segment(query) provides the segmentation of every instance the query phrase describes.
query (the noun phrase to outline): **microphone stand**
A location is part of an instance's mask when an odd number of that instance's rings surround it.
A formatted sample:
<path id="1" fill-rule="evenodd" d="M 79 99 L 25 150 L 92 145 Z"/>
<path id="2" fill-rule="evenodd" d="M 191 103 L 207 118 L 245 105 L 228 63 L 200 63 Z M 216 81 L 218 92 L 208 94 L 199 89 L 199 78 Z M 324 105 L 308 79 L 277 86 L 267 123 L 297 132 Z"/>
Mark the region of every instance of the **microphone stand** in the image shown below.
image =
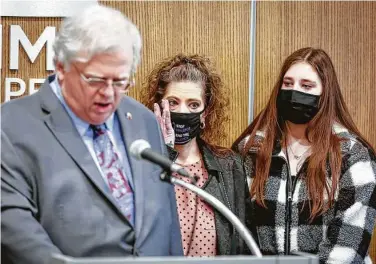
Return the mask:
<path id="1" fill-rule="evenodd" d="M 182 180 L 175 178 L 165 171 L 161 173 L 160 177 L 162 181 L 166 181 L 175 185 L 178 185 L 190 190 L 195 193 L 202 198 L 221 213 L 226 219 L 230 221 L 238 232 L 249 248 L 253 254 L 259 258 L 263 258 L 261 252 L 255 241 L 249 231 L 242 223 L 232 212 L 231 210 L 227 208 L 224 204 L 214 197 L 205 191 L 192 184 L 186 182 Z"/>

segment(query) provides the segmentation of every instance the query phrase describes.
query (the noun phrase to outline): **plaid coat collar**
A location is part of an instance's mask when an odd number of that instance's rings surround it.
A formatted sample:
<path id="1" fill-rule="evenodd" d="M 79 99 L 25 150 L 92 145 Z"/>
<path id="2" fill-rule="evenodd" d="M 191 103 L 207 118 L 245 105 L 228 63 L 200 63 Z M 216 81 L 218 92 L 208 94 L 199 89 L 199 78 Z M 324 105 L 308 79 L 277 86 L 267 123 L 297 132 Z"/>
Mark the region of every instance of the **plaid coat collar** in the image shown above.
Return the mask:
<path id="1" fill-rule="evenodd" d="M 341 143 L 341 152 L 344 153 L 349 152 L 349 151 L 351 147 L 350 141 L 356 139 L 356 137 L 352 134 L 347 129 L 340 125 L 336 123 L 335 122 L 332 129 L 333 133 L 343 140 Z M 277 138 L 274 143 L 272 154 L 273 157 L 281 156 L 282 146 L 281 138 Z M 260 130 L 255 133 L 257 134 L 256 135 L 255 140 L 258 141 L 262 142 L 264 140 L 265 136 L 265 132 Z M 248 153 L 257 153 L 257 148 L 251 148 Z M 248 137 L 246 137 L 244 141 L 239 144 L 242 147 L 244 147 L 245 143 L 248 139 Z"/>

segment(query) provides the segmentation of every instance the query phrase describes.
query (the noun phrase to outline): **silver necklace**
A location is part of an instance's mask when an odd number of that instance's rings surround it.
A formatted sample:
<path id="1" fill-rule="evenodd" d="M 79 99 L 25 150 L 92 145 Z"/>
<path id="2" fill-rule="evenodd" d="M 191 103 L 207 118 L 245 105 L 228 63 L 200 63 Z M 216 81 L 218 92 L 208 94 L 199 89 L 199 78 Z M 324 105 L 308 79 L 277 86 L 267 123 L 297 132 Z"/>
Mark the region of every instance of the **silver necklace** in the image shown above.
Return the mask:
<path id="1" fill-rule="evenodd" d="M 311 148 L 309 146 L 302 154 L 298 155 L 296 155 L 293 151 L 291 147 L 291 145 L 288 146 L 291 152 L 292 153 L 295 160 L 300 160 L 303 155 Z"/>

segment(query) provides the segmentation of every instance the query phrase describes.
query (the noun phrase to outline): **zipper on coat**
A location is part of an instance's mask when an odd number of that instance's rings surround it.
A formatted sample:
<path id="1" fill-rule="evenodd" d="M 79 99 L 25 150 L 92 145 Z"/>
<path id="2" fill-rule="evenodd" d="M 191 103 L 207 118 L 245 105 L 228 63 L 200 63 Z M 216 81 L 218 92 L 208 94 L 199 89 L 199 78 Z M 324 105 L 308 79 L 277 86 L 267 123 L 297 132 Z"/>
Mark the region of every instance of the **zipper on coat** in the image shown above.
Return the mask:
<path id="1" fill-rule="evenodd" d="M 286 204 L 285 231 L 285 255 L 289 255 L 290 253 L 290 239 L 291 217 L 292 196 L 292 188 L 291 177 L 290 173 L 288 173 L 287 182 L 287 197 Z"/>
<path id="2" fill-rule="evenodd" d="M 285 237 L 284 255 L 289 255 L 290 253 L 290 236 L 291 220 L 291 216 L 292 196 L 293 194 L 290 169 L 289 163 L 287 161 L 284 157 L 277 156 L 277 157 L 282 159 L 285 163 L 287 166 L 287 176 L 286 191 L 286 195 L 285 216 Z"/>
<path id="3" fill-rule="evenodd" d="M 292 182 L 289 163 L 288 163 L 286 159 L 282 157 L 279 158 L 282 158 L 286 163 L 288 172 L 287 175 L 287 182 L 286 191 L 287 195 L 286 204 L 285 209 L 286 207 L 285 218 L 285 250 L 284 254 L 286 255 L 290 255 L 291 249 L 291 245 L 290 247 L 291 241 L 291 225 L 292 203 L 292 199 L 296 185 L 298 179 L 301 171 L 305 163 L 305 161 L 303 164 L 297 172 L 293 182 Z"/>

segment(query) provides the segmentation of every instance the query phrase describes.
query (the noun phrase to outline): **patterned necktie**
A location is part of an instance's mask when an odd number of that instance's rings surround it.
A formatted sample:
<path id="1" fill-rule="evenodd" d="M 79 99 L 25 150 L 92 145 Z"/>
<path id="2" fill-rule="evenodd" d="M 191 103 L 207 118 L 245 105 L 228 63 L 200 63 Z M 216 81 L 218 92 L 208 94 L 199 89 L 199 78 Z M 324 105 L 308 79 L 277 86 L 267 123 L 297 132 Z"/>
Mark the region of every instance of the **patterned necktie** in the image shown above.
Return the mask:
<path id="1" fill-rule="evenodd" d="M 122 163 L 119 158 L 119 154 L 116 152 L 108 133 L 109 133 L 103 125 L 97 126 L 92 125 L 90 126 L 93 131 L 93 136 L 94 150 L 96 154 L 100 167 L 104 176 L 107 180 L 107 184 L 113 196 L 117 202 L 122 212 L 128 219 L 133 226 L 134 222 L 134 195 L 129 183 L 125 175 Z"/>

